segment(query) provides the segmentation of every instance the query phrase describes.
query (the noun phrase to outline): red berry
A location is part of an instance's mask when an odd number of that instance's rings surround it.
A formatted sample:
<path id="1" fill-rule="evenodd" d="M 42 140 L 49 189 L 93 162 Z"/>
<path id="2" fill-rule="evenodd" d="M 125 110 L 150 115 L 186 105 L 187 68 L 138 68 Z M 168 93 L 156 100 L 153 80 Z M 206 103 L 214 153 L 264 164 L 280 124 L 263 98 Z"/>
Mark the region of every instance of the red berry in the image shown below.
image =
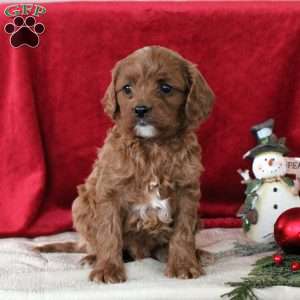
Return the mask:
<path id="1" fill-rule="evenodd" d="M 291 264 L 290 268 L 292 269 L 290 270 L 294 272 L 300 270 L 300 262 L 296 261 L 293 261 Z"/>
<path id="2" fill-rule="evenodd" d="M 283 256 L 280 254 L 274 254 L 273 256 L 273 260 L 276 265 L 278 266 L 282 264 L 283 260 Z"/>

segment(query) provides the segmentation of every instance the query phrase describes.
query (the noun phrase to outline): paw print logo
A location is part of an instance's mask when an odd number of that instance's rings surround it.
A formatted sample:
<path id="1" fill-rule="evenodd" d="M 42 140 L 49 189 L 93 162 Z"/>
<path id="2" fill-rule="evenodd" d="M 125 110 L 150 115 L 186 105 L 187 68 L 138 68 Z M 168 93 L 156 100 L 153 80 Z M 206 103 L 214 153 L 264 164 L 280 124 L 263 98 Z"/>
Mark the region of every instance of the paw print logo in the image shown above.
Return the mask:
<path id="1" fill-rule="evenodd" d="M 13 47 L 17 48 L 23 45 L 30 46 L 28 47 L 34 48 L 38 46 L 40 41 L 39 35 L 43 33 L 45 29 L 44 25 L 41 23 L 36 23 L 34 16 L 29 16 L 25 18 L 18 16 L 14 18 L 12 23 L 7 23 L 4 28 L 5 32 L 11 35 L 10 38 L 10 42 Z"/>

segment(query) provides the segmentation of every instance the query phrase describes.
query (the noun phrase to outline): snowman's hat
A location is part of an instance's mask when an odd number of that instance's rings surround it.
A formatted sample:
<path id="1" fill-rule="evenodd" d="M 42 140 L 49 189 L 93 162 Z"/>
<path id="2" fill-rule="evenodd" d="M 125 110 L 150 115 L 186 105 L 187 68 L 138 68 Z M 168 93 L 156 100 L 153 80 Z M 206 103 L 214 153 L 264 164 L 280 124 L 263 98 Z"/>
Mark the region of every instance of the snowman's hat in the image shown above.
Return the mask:
<path id="1" fill-rule="evenodd" d="M 257 139 L 258 145 L 247 152 L 243 157 L 244 158 L 252 159 L 256 157 L 258 155 L 265 152 L 276 152 L 280 153 L 284 155 L 288 152 L 288 149 L 285 144 L 285 138 L 279 138 L 279 140 L 273 132 L 274 122 L 273 118 L 268 120 L 255 126 L 251 128 L 251 132 L 255 135 L 256 139 Z"/>

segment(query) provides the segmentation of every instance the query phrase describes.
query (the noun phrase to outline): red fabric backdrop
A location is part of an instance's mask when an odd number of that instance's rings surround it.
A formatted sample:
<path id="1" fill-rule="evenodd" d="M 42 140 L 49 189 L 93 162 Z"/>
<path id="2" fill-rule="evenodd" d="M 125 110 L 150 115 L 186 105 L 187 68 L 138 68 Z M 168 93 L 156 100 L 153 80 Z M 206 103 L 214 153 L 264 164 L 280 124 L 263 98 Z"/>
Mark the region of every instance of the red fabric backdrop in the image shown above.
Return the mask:
<path id="1" fill-rule="evenodd" d="M 101 145 L 110 122 L 104 114 L 99 102 L 110 79 L 110 72 L 115 62 L 139 47 L 154 44 L 170 47 L 197 64 L 217 96 L 213 114 L 199 132 L 199 139 L 203 147 L 203 158 L 206 171 L 202 178 L 203 197 L 200 210 L 207 226 L 238 226 L 239 222 L 234 216 L 243 199 L 243 190 L 236 169 L 251 167 L 251 163 L 242 160 L 242 156 L 255 142 L 248 130 L 252 125 L 273 116 L 276 120 L 276 134 L 286 137 L 293 154 L 300 154 L 300 3 L 195 3 L 44 3 L 47 13 L 36 18 L 44 24 L 46 30 L 40 37 L 40 45 L 35 49 L 27 47 L 12 48 L 9 42 L 9 36 L 2 28 L 13 19 L 1 13 L 7 5 L 0 5 L 0 173 L 0 236 L 30 236 L 53 233 L 71 228 L 70 206 L 76 194 L 76 186 L 89 174 L 97 149 Z"/>

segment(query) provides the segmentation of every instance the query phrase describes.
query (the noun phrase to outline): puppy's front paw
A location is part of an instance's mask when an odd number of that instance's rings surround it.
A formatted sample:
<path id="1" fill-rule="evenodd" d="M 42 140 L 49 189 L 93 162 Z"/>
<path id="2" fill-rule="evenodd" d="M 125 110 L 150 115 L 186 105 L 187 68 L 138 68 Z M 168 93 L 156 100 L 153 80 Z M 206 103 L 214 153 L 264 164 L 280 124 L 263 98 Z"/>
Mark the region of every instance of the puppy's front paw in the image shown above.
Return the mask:
<path id="1" fill-rule="evenodd" d="M 177 262 L 168 262 L 167 267 L 165 271 L 165 275 L 168 277 L 172 278 L 174 277 L 182 279 L 186 279 L 197 278 L 202 275 L 204 274 L 204 272 L 201 268 L 199 264 L 185 263 L 181 264 Z"/>
<path id="2" fill-rule="evenodd" d="M 100 268 L 96 268 L 90 273 L 89 278 L 92 281 L 99 283 L 103 282 L 104 283 L 118 283 L 126 281 L 126 276 L 125 271 L 123 266 L 118 266 L 114 264 L 108 264 L 104 266 L 106 267 Z"/>

